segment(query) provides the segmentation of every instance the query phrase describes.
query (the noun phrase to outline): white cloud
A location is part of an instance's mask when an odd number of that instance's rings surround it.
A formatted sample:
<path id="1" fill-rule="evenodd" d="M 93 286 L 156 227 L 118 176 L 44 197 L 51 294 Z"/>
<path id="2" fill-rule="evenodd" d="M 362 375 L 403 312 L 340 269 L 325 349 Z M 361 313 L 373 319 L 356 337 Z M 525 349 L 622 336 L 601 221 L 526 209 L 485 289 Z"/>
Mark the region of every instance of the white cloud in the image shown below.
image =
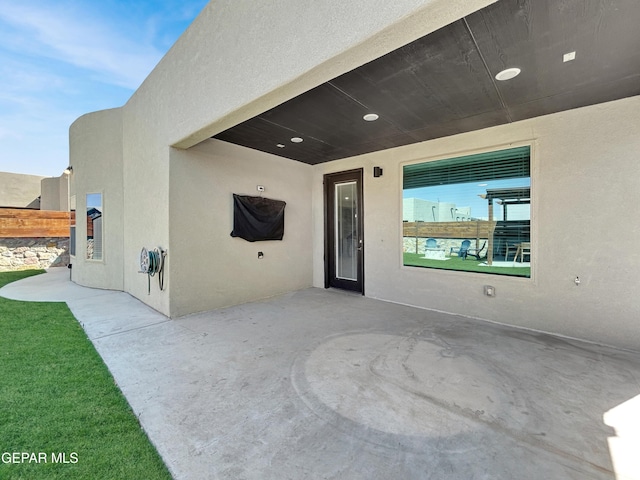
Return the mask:
<path id="1" fill-rule="evenodd" d="M 57 176 L 68 163 L 68 130 L 71 123 L 81 115 L 92 111 L 121 106 L 148 75 L 187 24 L 207 0 L 152 0 L 137 2 L 110 0 L 106 2 L 89 2 L 85 0 L 0 0 L 0 171 Z"/>
<path id="2" fill-rule="evenodd" d="M 128 32 L 91 15 L 78 8 L 60 8 L 60 4 L 51 2 L 34 4 L 33 2 L 11 2 L 0 7 L 0 19 L 9 26 L 1 36 L 4 46 L 22 54 L 41 56 L 63 62 L 99 74 L 104 82 L 132 89 L 136 89 L 164 54 L 149 43 L 141 43 L 136 37 L 136 32 Z"/>

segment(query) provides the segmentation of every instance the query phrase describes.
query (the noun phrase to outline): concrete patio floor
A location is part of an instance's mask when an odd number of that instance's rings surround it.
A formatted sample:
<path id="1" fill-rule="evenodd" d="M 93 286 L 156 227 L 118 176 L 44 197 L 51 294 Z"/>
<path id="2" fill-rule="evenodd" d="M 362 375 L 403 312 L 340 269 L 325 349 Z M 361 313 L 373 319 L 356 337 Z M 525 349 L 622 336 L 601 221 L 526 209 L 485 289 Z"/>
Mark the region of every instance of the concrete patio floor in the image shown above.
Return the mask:
<path id="1" fill-rule="evenodd" d="M 125 293 L 84 288 L 69 282 L 67 269 L 52 269 L 47 273 L 4 286 L 0 295 L 19 300 L 65 301 L 83 326 L 176 479 L 640 479 L 638 456 L 640 441 L 640 354 L 369 299 L 336 291 L 312 288 L 258 302 L 170 320 Z"/>

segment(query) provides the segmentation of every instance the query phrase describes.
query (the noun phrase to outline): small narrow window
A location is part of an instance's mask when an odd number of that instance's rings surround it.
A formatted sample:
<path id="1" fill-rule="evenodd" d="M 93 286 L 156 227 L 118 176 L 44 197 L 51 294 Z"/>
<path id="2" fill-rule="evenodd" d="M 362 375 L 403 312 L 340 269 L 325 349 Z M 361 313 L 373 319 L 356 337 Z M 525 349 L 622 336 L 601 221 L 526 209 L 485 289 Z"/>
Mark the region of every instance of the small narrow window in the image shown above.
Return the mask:
<path id="1" fill-rule="evenodd" d="M 69 250 L 70 256 L 76 256 L 76 196 L 74 195 L 70 197 L 70 210 L 69 215 L 70 227 Z"/>
<path id="2" fill-rule="evenodd" d="M 86 194 L 87 235 L 87 249 L 86 254 L 88 260 L 102 260 L 103 256 L 103 216 L 102 193 Z"/>
<path id="3" fill-rule="evenodd" d="M 403 166 L 403 264 L 409 266 L 530 277 L 531 271 L 531 208 L 530 147 L 527 146 L 491 152 Z"/>

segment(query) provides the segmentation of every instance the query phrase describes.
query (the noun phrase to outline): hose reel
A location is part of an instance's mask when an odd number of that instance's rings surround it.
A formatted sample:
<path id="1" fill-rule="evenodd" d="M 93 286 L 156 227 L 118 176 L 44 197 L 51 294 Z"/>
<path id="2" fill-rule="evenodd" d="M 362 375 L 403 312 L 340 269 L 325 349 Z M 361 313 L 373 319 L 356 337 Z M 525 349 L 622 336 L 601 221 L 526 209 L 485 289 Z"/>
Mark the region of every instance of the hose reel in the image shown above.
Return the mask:
<path id="1" fill-rule="evenodd" d="M 159 287 L 162 292 L 164 285 L 164 264 L 167 251 L 162 249 L 161 247 L 151 250 L 147 250 L 146 247 L 143 247 L 140 254 L 140 273 L 146 274 L 148 277 L 148 293 L 150 296 L 151 284 L 151 278 L 157 274 L 158 274 Z"/>

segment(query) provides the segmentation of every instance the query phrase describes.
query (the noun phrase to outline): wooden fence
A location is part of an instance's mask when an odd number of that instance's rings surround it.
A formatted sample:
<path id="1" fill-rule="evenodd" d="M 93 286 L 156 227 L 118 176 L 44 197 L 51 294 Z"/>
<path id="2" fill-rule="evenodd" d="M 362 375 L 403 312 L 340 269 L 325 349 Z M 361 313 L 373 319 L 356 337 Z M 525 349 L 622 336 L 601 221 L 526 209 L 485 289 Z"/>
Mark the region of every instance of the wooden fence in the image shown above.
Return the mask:
<path id="1" fill-rule="evenodd" d="M 463 222 L 403 222 L 403 237 L 440 238 L 474 239 L 489 238 L 493 235 L 496 225 L 496 221 L 467 221 Z"/>
<path id="2" fill-rule="evenodd" d="M 466 222 L 403 222 L 403 237 L 428 238 L 437 238 L 475 239 L 475 248 L 480 249 L 480 239 L 487 239 L 487 262 L 490 266 L 493 261 L 493 247 L 494 233 L 497 221 L 470 221 Z"/>
<path id="3" fill-rule="evenodd" d="M 68 212 L 41 210 L 6 208 L 0 208 L 0 238 L 41 237 L 69 237 L 70 215 L 75 215 L 75 212 Z"/>

